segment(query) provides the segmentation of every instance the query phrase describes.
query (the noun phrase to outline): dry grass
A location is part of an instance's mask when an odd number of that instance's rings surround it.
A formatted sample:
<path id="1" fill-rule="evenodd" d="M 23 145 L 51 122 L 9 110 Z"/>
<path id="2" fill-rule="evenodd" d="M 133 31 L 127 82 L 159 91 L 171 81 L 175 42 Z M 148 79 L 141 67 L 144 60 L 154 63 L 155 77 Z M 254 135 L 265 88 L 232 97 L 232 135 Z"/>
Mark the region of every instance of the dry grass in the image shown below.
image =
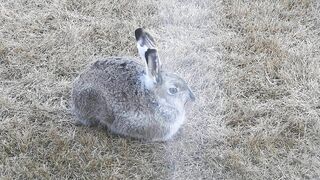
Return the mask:
<path id="1" fill-rule="evenodd" d="M 39 179 L 47 178 L 126 179 L 316 179 L 320 178 L 320 19 L 320 3 L 314 0 L 252 1 L 231 0 L 215 1 L 208 0 L 182 1 L 130 1 L 74 0 L 52 1 L 0 0 L 0 141 L 0 178 Z M 72 81 L 85 66 L 96 58 L 104 56 L 137 56 L 134 42 L 133 31 L 140 26 L 147 27 L 157 40 L 161 56 L 165 67 L 185 77 L 197 95 L 197 101 L 189 113 L 186 124 L 172 141 L 165 143 L 147 143 L 115 136 L 100 127 L 77 127 L 73 125 L 73 118 L 69 111 L 70 90 Z"/>

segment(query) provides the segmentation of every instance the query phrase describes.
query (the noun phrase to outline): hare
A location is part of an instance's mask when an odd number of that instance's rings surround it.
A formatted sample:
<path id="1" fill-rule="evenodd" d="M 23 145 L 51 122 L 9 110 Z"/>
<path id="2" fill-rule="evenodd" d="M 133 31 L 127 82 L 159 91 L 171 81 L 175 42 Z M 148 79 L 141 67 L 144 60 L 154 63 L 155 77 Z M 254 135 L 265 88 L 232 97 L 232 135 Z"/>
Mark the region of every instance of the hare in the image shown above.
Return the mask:
<path id="1" fill-rule="evenodd" d="M 81 124 L 90 126 L 98 124 L 105 126 L 112 132 L 121 135 L 151 141 L 165 141 L 170 139 L 178 130 L 185 120 L 185 104 L 190 101 L 195 101 L 195 97 L 185 81 L 174 73 L 170 73 L 162 70 L 160 61 L 153 38 L 146 32 L 142 28 L 138 28 L 135 32 L 139 54 L 145 63 L 145 67 L 129 58 L 113 57 L 96 61 L 80 74 L 75 80 L 73 84 L 72 95 L 72 108 L 73 112 L 77 118 L 77 122 Z"/>

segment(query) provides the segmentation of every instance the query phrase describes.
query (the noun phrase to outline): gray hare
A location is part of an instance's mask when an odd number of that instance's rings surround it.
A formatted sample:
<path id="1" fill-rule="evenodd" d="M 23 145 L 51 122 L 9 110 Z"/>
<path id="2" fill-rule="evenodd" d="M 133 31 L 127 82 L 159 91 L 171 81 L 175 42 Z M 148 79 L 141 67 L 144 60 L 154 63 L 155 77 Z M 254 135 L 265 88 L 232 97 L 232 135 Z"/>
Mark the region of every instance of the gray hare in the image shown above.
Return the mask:
<path id="1" fill-rule="evenodd" d="M 195 97 L 190 89 L 184 80 L 175 74 L 161 70 L 161 65 L 153 38 L 146 32 L 142 28 L 138 28 L 135 32 L 139 54 L 145 63 L 145 68 L 140 64 L 133 61 L 129 58 L 119 58 L 113 57 L 96 61 L 80 74 L 75 80 L 73 84 L 72 95 L 72 109 L 77 118 L 77 122 L 81 124 L 91 126 L 99 123 L 105 126 L 114 133 L 126 136 L 152 141 L 165 141 L 171 138 L 178 130 L 183 123 L 185 118 L 185 104 L 189 101 L 194 101 Z"/>

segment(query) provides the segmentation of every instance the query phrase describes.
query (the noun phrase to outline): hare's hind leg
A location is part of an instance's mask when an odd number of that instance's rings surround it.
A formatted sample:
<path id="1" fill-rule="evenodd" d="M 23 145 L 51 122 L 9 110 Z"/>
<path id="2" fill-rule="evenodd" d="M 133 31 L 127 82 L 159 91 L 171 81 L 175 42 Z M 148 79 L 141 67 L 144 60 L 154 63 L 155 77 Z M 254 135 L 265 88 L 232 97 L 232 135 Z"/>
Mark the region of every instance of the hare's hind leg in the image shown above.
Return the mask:
<path id="1" fill-rule="evenodd" d="M 77 116 L 77 118 L 75 122 L 73 123 L 77 126 L 83 126 L 81 125 L 89 126 L 93 126 L 97 125 L 98 121 L 97 120 L 87 119 Z"/>
<path id="2" fill-rule="evenodd" d="M 87 88 L 83 89 L 75 95 L 73 97 L 73 109 L 75 116 L 76 114 L 77 119 L 75 123 L 76 125 L 80 125 L 93 126 L 95 125 L 100 121 L 96 118 L 100 115 L 99 114 L 101 107 L 102 95 L 94 89 L 92 88 Z"/>

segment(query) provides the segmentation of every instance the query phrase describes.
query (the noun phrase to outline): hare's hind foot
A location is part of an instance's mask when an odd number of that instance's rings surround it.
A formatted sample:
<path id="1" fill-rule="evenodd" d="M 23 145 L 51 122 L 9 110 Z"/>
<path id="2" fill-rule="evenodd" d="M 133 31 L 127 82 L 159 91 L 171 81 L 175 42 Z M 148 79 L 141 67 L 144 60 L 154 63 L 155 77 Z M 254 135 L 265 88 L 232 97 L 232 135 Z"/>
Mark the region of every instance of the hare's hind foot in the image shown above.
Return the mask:
<path id="1" fill-rule="evenodd" d="M 75 119 L 74 125 L 79 126 L 88 126 L 90 127 L 95 126 L 99 123 L 95 120 L 88 120 L 83 118 L 77 117 L 76 121 Z"/>
<path id="2" fill-rule="evenodd" d="M 99 121 L 96 117 L 100 114 L 101 105 L 104 100 L 102 95 L 96 89 L 89 87 L 90 88 L 85 88 L 81 90 L 76 93 L 75 94 L 73 98 L 73 110 L 74 114 L 76 117 L 75 125 L 78 125 L 93 126 L 97 125 Z"/>

